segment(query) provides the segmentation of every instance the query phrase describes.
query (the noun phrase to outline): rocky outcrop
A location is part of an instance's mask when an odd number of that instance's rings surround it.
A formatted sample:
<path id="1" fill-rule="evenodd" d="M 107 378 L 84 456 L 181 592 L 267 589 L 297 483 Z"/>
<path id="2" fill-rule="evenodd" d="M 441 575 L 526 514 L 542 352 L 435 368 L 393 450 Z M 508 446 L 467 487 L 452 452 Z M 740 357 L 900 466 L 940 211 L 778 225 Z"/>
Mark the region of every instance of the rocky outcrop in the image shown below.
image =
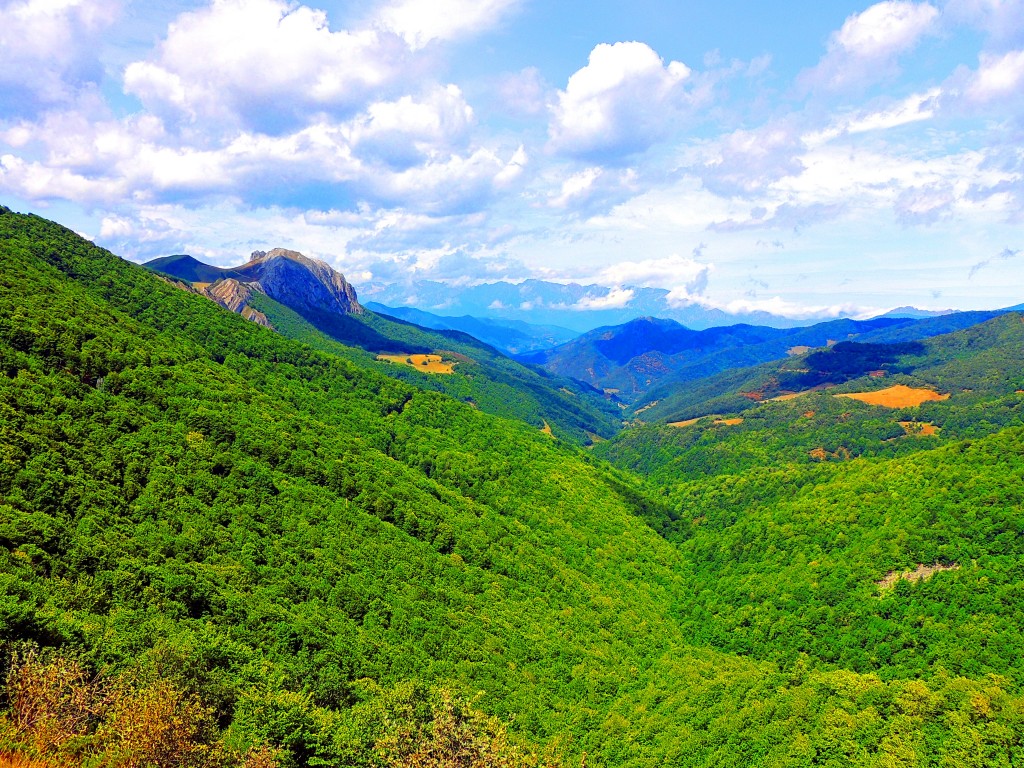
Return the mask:
<path id="1" fill-rule="evenodd" d="M 232 268 L 218 268 L 203 264 L 188 256 L 176 256 L 157 259 L 144 265 L 156 271 L 188 282 L 189 289 L 201 294 L 261 325 L 273 328 L 266 316 L 250 306 L 253 291 L 257 291 L 302 314 L 310 311 L 343 314 L 363 314 L 364 308 L 359 304 L 355 289 L 341 274 L 322 261 L 309 258 L 298 252 L 281 248 L 268 251 L 254 251 L 246 264 Z"/>
<path id="2" fill-rule="evenodd" d="M 204 295 L 233 312 L 241 314 L 244 318 L 263 326 L 274 329 L 266 315 L 253 308 L 249 304 L 254 288 L 249 284 L 244 284 L 232 277 L 219 280 L 199 291 Z"/>
<path id="3" fill-rule="evenodd" d="M 311 259 L 298 252 L 280 248 L 276 248 L 268 252 L 254 251 L 248 264 L 234 270 L 259 286 L 260 290 L 279 302 L 295 309 L 307 308 L 344 314 L 361 314 L 364 310 L 358 302 L 355 290 L 341 274 L 322 261 Z"/>

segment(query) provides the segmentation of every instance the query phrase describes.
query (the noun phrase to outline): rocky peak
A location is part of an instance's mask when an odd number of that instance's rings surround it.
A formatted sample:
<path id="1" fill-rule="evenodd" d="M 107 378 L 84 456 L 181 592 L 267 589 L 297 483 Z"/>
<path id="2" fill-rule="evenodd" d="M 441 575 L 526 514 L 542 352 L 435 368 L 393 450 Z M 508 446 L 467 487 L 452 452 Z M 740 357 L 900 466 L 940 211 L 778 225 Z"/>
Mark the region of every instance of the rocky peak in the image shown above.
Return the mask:
<path id="1" fill-rule="evenodd" d="M 234 271 L 243 274 L 246 281 L 254 283 L 263 292 L 272 298 L 298 311 L 309 309 L 346 314 L 361 314 L 364 310 L 358 302 L 355 289 L 345 280 L 344 276 L 320 260 L 308 258 L 299 252 L 281 248 L 275 248 L 269 251 L 254 251 L 248 263 Z"/>

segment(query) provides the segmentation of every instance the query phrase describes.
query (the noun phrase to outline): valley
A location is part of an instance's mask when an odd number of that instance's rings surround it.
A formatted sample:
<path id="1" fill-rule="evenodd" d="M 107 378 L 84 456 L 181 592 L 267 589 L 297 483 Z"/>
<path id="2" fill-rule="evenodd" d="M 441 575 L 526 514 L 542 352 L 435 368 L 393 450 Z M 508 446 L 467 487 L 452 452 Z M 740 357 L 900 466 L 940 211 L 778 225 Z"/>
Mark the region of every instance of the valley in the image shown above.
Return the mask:
<path id="1" fill-rule="evenodd" d="M 332 270 L 314 284 L 298 252 L 257 252 L 248 271 L 212 271 L 189 256 L 159 263 L 161 276 L 101 249 L 54 222 L 0 208 L 0 627 L 6 684 L 0 750 L 27 764 L 74 766 L 133 764 L 261 767 L 446 765 L 556 766 L 1013 765 L 1024 759 L 1024 322 L 1019 312 L 845 321 L 800 330 L 736 326 L 699 332 L 655 322 L 655 345 L 642 349 L 644 321 L 583 336 L 576 362 L 596 375 L 574 377 L 564 345 L 551 348 L 537 368 L 455 329 L 429 329 L 362 307 L 354 287 Z M 249 314 L 208 294 L 231 279 Z M 667 374 L 639 382 L 636 350 Z M 20 717 L 30 706 L 48 706 L 49 720 Z M 292 293 L 275 289 L 274 276 L 286 270 Z M 602 394 L 618 382 L 623 398 Z"/>

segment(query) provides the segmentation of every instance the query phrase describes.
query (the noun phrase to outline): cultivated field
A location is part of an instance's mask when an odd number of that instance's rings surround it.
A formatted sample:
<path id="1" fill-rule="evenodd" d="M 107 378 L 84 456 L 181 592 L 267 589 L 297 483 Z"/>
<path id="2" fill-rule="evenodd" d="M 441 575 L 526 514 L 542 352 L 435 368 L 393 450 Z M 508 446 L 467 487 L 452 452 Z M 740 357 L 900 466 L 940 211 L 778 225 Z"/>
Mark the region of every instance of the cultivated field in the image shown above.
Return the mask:
<path id="1" fill-rule="evenodd" d="M 433 354 L 378 354 L 377 359 L 399 364 L 407 365 L 423 372 L 435 374 L 454 374 L 454 363 L 445 362 L 441 355 Z"/>
<path id="2" fill-rule="evenodd" d="M 925 402 L 947 400 L 950 394 L 942 394 L 930 389 L 909 387 L 905 385 L 895 385 L 885 389 L 868 392 L 839 394 L 835 397 L 843 397 L 858 400 L 868 404 L 892 408 L 915 407 Z"/>

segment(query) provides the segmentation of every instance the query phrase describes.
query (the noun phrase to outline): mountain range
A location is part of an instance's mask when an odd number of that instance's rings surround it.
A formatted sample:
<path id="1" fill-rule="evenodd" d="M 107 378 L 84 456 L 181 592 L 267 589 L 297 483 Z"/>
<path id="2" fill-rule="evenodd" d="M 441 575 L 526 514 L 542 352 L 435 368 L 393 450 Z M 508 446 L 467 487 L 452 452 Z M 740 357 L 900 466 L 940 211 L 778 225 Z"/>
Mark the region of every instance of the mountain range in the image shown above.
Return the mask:
<path id="1" fill-rule="evenodd" d="M 308 291 L 277 292 L 267 263 L 240 276 L 194 271 L 189 279 L 132 265 L 52 222 L 0 208 L 0 637 L 6 647 L 0 760 L 48 768 L 115 764 L 258 768 L 445 766 L 745 766 L 1014 765 L 1020 762 L 1024 682 L 1024 497 L 1024 316 L 1009 311 L 957 329 L 958 315 L 919 319 L 931 336 L 895 317 L 857 328 L 858 336 L 669 387 L 684 407 L 634 409 L 512 360 L 458 331 L 431 331 L 350 306 L 344 313 L 311 305 Z M 216 303 L 204 291 L 220 280 L 236 280 L 267 325 Z M 627 363 L 642 333 L 605 339 L 605 359 Z M 693 337 L 669 324 L 657 324 L 657 344 L 679 355 Z M 753 346 L 778 339 L 743 327 L 722 334 Z M 287 251 L 281 268 L 308 267 Z M 404 352 L 378 360 L 378 343 Z"/>
<path id="2" fill-rule="evenodd" d="M 814 319 L 796 320 L 762 311 L 731 313 L 693 303 L 680 303 L 670 299 L 670 291 L 661 288 L 624 286 L 614 289 L 601 285 L 563 284 L 529 278 L 519 283 L 499 282 L 465 286 L 422 280 L 409 283 L 381 284 L 370 283 L 362 288 L 364 296 L 377 303 L 394 308 L 411 307 L 445 316 L 471 315 L 480 318 L 521 321 L 567 328 L 582 334 L 596 327 L 621 324 L 642 316 L 653 316 L 673 320 L 694 329 L 743 323 L 783 327 L 795 327 L 814 323 Z"/>
<path id="3" fill-rule="evenodd" d="M 946 313 L 917 319 L 909 317 L 883 317 L 862 321 L 847 319 L 828 321 L 805 327 L 784 329 L 740 324 L 695 331 L 671 320 L 654 318 L 640 318 L 618 326 L 596 329 L 560 346 L 522 356 L 522 360 L 538 365 L 552 373 L 573 378 L 615 393 L 624 400 L 641 404 L 652 399 L 663 399 L 667 393 L 685 384 L 720 372 L 778 359 L 853 339 L 861 341 L 910 340 L 926 338 L 973 325 L 996 316 L 998 312 Z"/>

